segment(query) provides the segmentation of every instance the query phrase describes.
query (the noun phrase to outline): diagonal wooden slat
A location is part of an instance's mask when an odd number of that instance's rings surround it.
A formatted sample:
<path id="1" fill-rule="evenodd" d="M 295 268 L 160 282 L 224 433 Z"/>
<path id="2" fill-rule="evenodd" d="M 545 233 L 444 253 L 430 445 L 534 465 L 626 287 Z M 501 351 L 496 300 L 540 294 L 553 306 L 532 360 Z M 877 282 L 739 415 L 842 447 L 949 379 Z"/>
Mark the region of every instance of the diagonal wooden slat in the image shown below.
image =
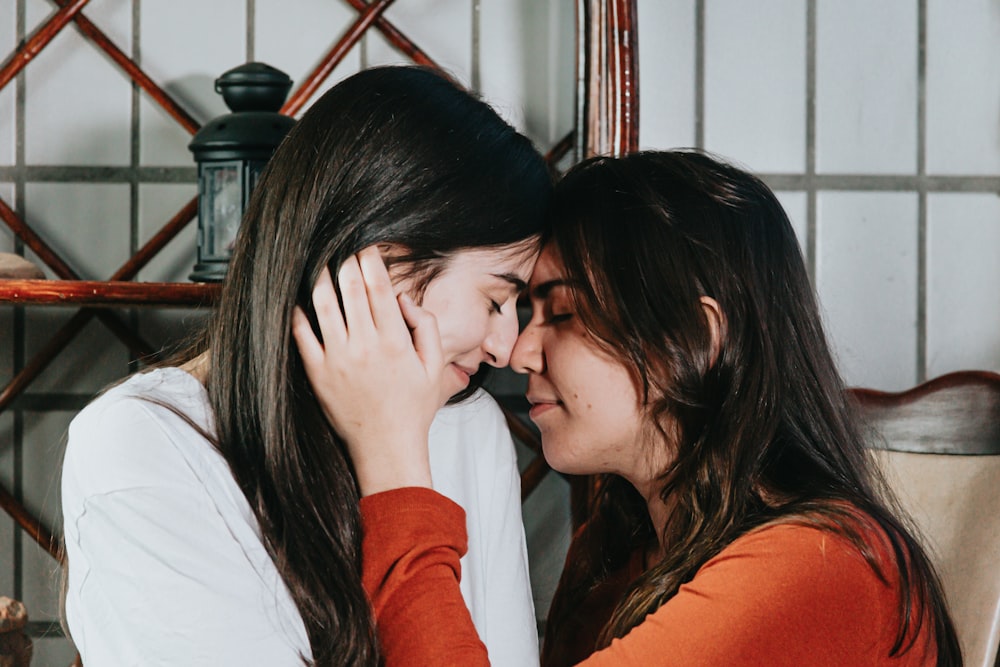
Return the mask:
<path id="1" fill-rule="evenodd" d="M 17 237 L 21 239 L 37 256 L 61 278 L 66 279 L 75 279 L 79 277 L 57 253 L 37 235 L 31 227 L 0 197 L 0 217 Z"/>
<path id="2" fill-rule="evenodd" d="M 80 276 L 68 266 L 62 258 L 49 246 L 0 198 L 0 216 L 16 235 L 52 269 L 60 278 L 68 280 L 78 280 Z M 152 352 L 151 346 L 147 343 L 113 313 L 103 311 L 96 313 L 102 322 L 131 350 L 141 356 L 149 356 Z"/>
<path id="3" fill-rule="evenodd" d="M 571 130 L 548 151 L 544 156 L 544 160 L 552 173 L 556 173 L 556 166 L 569 152 L 573 147 L 576 140 L 576 130 Z"/>
<path id="4" fill-rule="evenodd" d="M 521 473 L 521 500 L 522 505 L 538 487 L 552 469 L 548 465 L 544 457 L 539 453 Z"/>
<path id="5" fill-rule="evenodd" d="M 200 129 L 200 124 L 186 111 L 164 90 L 151 79 L 139 66 L 115 45 L 112 40 L 82 13 L 75 14 L 72 18 L 83 35 L 90 39 L 130 76 L 132 80 L 156 102 L 177 122 L 192 135 Z M 59 7 L 67 7 L 72 0 L 53 0 Z"/>
<path id="6" fill-rule="evenodd" d="M 586 24 L 597 29 L 588 35 L 586 97 L 581 103 L 589 109 L 585 124 L 556 143 L 545 157 L 552 167 L 573 148 L 576 141 L 587 145 L 579 154 L 622 154 L 638 149 L 637 56 L 635 38 L 635 0 L 580 0 L 579 6 L 587 8 Z M 12 78 L 70 20 L 74 20 L 83 34 L 94 41 L 144 90 L 190 133 L 197 131 L 198 125 L 167 93 L 160 88 L 102 32 L 79 11 L 88 0 L 53 0 L 61 9 L 45 27 L 47 34 L 36 34 L 31 45 L 33 51 L 22 48 L 0 74 Z M 282 111 L 290 115 L 300 110 L 368 28 L 374 27 L 382 32 L 390 43 L 417 63 L 440 69 L 427 55 L 382 15 L 392 1 L 344 0 L 362 14 L 328 52 Z M 0 411 L 41 371 L 32 370 L 48 363 L 96 312 L 86 308 L 81 310 L 56 334 L 43 351 L 24 368 L 32 372 L 18 376 L 0 395 Z M 114 274 L 111 280 L 129 280 L 193 218 L 197 210 L 197 198 L 183 208 L 137 253 Z M 540 445 L 531 430 L 513 415 L 507 414 L 508 420 L 516 437 L 540 454 L 522 474 L 522 495 L 526 498 L 550 470 L 540 453 Z M 19 514 L 17 508 L 23 509 L 0 485 L 0 500 L 9 514 L 20 516 L 19 524 L 57 559 L 59 554 L 52 549 L 51 535 L 25 510 Z M 593 480 L 587 478 L 573 481 L 573 524 L 578 524 L 586 515 L 593 492 Z M 53 252 L 50 261 L 57 265 L 62 261 Z M 15 503 L 14 512 L 7 505 L 8 498 Z"/>
<path id="7" fill-rule="evenodd" d="M 10 81 L 71 19 L 75 19 L 82 32 L 94 41 L 181 125 L 191 133 L 197 132 L 199 125 L 158 86 L 101 31 L 79 12 L 89 0 L 54 0 L 61 8 L 0 73 L 5 78 L 0 86 Z M 120 337 L 129 333 L 128 328 L 107 312 L 86 308 L 77 312 L 20 371 L 0 393 L 0 412 L 6 407 L 36 378 L 96 314 Z M 300 109 L 370 25 L 381 15 L 393 0 L 381 0 L 369 6 L 362 3 L 365 10 L 344 36 L 330 51 L 299 91 L 296 100 Z M 172 217 L 155 236 L 113 274 L 112 280 L 129 280 L 185 226 L 197 214 L 197 198 L 194 198 Z M 0 198 L 0 215 L 8 225 L 56 274 L 65 279 L 77 279 L 75 272 Z M 50 532 L 12 495 L 0 483 L 0 506 L 36 542 L 58 560 L 60 555 Z M 434 63 L 387 22 L 382 21 L 382 28 L 396 45 L 421 58 L 426 65 Z"/>
<path id="8" fill-rule="evenodd" d="M 293 116 L 300 110 L 322 84 L 333 70 L 381 14 L 392 4 L 395 0 L 378 0 L 366 7 L 359 17 L 327 53 L 322 59 L 319 65 L 308 75 L 303 83 L 291 96 L 281 109 L 281 113 Z"/>
<path id="9" fill-rule="evenodd" d="M 22 47 L 16 50 L 8 62 L 0 70 L 0 91 L 8 84 L 23 68 L 47 46 L 51 41 L 90 0 L 74 0 L 65 4 L 28 39 Z"/>
<path id="10" fill-rule="evenodd" d="M 82 309 L 61 328 L 57 332 L 53 337 L 12 379 L 0 394 L 0 412 L 39 375 L 44 371 L 55 357 L 95 315 L 104 319 L 105 323 L 112 322 L 111 327 L 115 327 L 117 323 L 114 318 L 105 318 L 109 313 L 92 309 Z M 184 207 L 152 238 L 131 258 L 113 274 L 111 280 L 129 280 L 191 220 L 197 211 L 197 199 L 195 198 Z M 146 349 L 138 351 L 140 357 L 153 358 L 154 356 L 148 345 L 143 344 Z M 117 333 L 120 329 L 116 327 L 111 330 Z M 5 204 L 0 207 L 1 213 Z"/>
<path id="11" fill-rule="evenodd" d="M 188 202 L 148 241 L 123 265 L 111 275 L 110 280 L 122 281 L 133 279 L 139 271 L 189 223 L 196 217 L 198 209 L 198 200 L 196 196 Z"/>
<path id="12" fill-rule="evenodd" d="M 52 532 L 48 529 L 37 519 L 11 494 L 0 483 L 0 508 L 13 518 L 19 527 L 23 530 L 54 558 L 58 561 L 62 561 L 58 541 L 54 538 Z"/>
<path id="13" fill-rule="evenodd" d="M 441 70 L 439 66 L 420 48 L 383 16 L 379 16 L 373 26 L 384 35 L 390 43 L 411 59 L 414 63 L 430 67 L 434 69 Z M 364 0 L 344 0 L 356 10 L 363 11 L 369 6 Z"/>

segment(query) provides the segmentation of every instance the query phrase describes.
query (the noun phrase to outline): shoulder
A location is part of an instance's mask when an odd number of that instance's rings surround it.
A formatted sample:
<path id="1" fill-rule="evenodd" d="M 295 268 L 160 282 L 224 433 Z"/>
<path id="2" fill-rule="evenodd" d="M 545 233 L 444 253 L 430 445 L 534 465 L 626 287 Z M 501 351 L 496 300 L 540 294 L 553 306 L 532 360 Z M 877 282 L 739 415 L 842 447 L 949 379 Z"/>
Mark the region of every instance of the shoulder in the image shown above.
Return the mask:
<path id="1" fill-rule="evenodd" d="M 132 377 L 108 390 L 83 409 L 70 423 L 63 467 L 64 487 L 71 482 L 83 496 L 158 483 L 183 481 L 184 475 L 171 477 L 169 471 L 187 467 L 186 461 L 192 451 L 211 449 L 210 444 L 188 420 L 203 429 L 207 427 L 207 406 L 200 383 L 178 369 L 163 369 Z"/>
<path id="2" fill-rule="evenodd" d="M 891 610 L 895 597 L 892 586 L 881 576 L 886 569 L 880 565 L 878 572 L 866 558 L 862 548 L 876 554 L 876 562 L 881 561 L 884 544 L 884 536 L 871 520 L 858 520 L 860 545 L 832 529 L 795 521 L 766 525 L 741 536 L 702 566 L 691 583 L 712 590 L 733 586 L 753 591 L 754 604 L 775 609 L 787 609 L 792 615 L 817 605 L 846 614 L 883 614 Z"/>
<path id="3" fill-rule="evenodd" d="M 464 402 L 442 408 L 436 416 L 430 431 L 430 442 L 432 461 L 435 456 L 473 458 L 489 465 L 511 464 L 515 461 L 513 444 L 504 414 L 497 402 L 487 391 L 480 389 Z"/>
<path id="4" fill-rule="evenodd" d="M 708 561 L 704 567 L 708 568 L 722 563 L 747 561 L 782 569 L 787 572 L 800 572 L 805 576 L 826 576 L 856 569 L 871 569 L 859 546 L 845 536 L 827 527 L 793 519 L 760 527 L 736 539 L 716 556 Z M 868 522 L 859 522 L 856 528 L 865 544 L 881 543 L 881 534 Z"/>
<path id="5" fill-rule="evenodd" d="M 495 428 L 506 428 L 504 415 L 497 401 L 485 389 L 479 389 L 467 399 L 459 403 L 446 406 L 439 411 L 435 419 L 433 428 L 441 430 L 461 430 L 473 428 L 478 429 L 486 427 Z"/>

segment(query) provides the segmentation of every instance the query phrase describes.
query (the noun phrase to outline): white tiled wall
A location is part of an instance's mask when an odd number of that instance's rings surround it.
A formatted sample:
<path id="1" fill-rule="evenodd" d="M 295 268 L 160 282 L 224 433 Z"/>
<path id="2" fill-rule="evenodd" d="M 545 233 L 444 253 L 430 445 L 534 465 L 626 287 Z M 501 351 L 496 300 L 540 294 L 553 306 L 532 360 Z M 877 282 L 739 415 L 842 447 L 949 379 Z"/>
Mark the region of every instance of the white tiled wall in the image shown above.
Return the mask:
<path id="1" fill-rule="evenodd" d="M 246 2 L 242 0 L 214 0 L 208 3 L 197 0 L 142 2 L 140 18 L 141 67 L 198 121 L 203 123 L 228 111 L 221 97 L 214 90 L 214 79 L 225 71 L 246 61 Z M 192 158 L 187 146 L 191 136 L 143 93 L 140 111 L 140 164 L 191 166 Z"/>
<path id="2" fill-rule="evenodd" d="M 805 3 L 800 0 L 771 0 L 767 2 L 746 2 L 742 0 L 715 0 L 705 4 L 705 147 L 722 155 L 731 156 L 754 170 L 772 172 L 799 172 L 805 167 Z M 656 58 L 651 58 L 653 67 L 644 73 L 640 62 L 640 76 L 656 75 Z"/>
<path id="3" fill-rule="evenodd" d="M 916 0 L 639 0 L 641 147 L 653 149 L 700 144 L 773 179 L 811 265 L 832 341 L 848 383 L 896 390 L 959 367 L 1000 370 L 1000 199 L 1000 68 L 1000 6 L 993 0 L 926 0 L 926 84 L 921 87 L 918 42 L 921 3 Z M 200 122 L 227 111 L 212 86 L 216 76 L 251 57 L 285 70 L 298 85 L 358 14 L 335 0 L 91 0 L 84 11 L 120 48 L 134 58 Z M 486 99 L 546 150 L 573 125 L 574 0 L 397 0 L 386 15 L 464 83 L 477 84 Z M 139 166 L 192 168 L 188 134 L 140 92 L 136 138 L 132 136 L 133 87 L 112 62 L 70 26 L 29 66 L 25 74 L 25 167 L 129 167 L 136 146 Z M 85 277 L 106 278 L 193 195 L 192 184 L 105 182 L 54 177 L 24 181 L 24 202 L 16 202 L 12 176 L 0 182 L 0 197 L 25 211 L 28 221 Z M 53 481 L 69 411 L 24 412 L 23 464 L 15 471 L 14 413 L 0 413 L 0 479 L 10 488 L 16 473 L 29 505 L 52 524 L 58 496 Z M 569 540 L 566 482 L 551 475 L 526 503 L 525 514 L 537 608 L 543 618 Z M 88 394 L 128 371 L 128 353 L 94 320 L 30 389 L 33 394 Z M 0 594 L 18 589 L 39 621 L 56 617 L 52 561 L 24 537 L 16 559 L 13 523 L 0 515 Z M 0 1 L 0 55 L 14 48 L 19 7 L 29 35 L 54 9 L 50 0 Z M 193 264 L 194 228 L 188 229 L 140 274 L 143 280 L 184 280 Z M 189 311 L 145 311 L 130 316 L 154 345 L 167 344 L 198 317 Z M 324 89 L 363 66 L 403 60 L 381 37 L 372 34 L 331 75 Z M 73 310 L 38 308 L 25 310 L 24 353 L 28 359 Z M 17 109 L 13 84 L 0 92 L 0 170 L 14 174 Z M 15 362 L 13 309 L 0 305 L 0 379 L 10 378 Z M 35 665 L 67 664 L 70 649 L 62 639 L 37 640 Z M 0 226 L 0 252 L 13 248 L 10 232 Z M 921 152 L 929 179 L 921 180 Z M 960 176 L 988 177 L 970 184 Z"/>
<path id="4" fill-rule="evenodd" d="M 407 2 L 397 2 L 392 4 L 385 13 L 386 17 L 415 42 L 420 45 L 436 63 L 467 86 L 471 81 L 473 59 L 472 48 L 473 4 L 469 2 L 454 2 L 450 0 L 411 0 Z M 380 33 L 372 32 L 367 35 L 365 54 L 368 65 L 404 63 L 409 62 Z"/>
<path id="5" fill-rule="evenodd" d="M 639 0 L 637 9 L 640 19 L 639 49 L 640 59 L 640 147 L 647 148 L 689 147 L 696 145 L 695 126 L 696 85 L 695 75 L 696 47 L 695 32 L 696 18 L 694 1 Z"/>
<path id="6" fill-rule="evenodd" d="M 995 194 L 953 194 L 935 194 L 929 197 L 928 318 L 928 375 L 933 376 L 959 369 L 997 369 L 1000 364 L 1000 264 L 997 257 L 1000 246 L 1000 198 Z"/>
<path id="7" fill-rule="evenodd" d="M 15 116 L 14 112 L 15 94 L 13 84 L 10 84 L 0 92 L 0 166 L 10 165 L 15 163 Z M 16 43 L 16 5 L 12 2 L 6 2 L 0 5 L 0 53 L 7 54 L 13 49 Z"/>
<path id="8" fill-rule="evenodd" d="M 348 25 L 357 17 L 357 13 L 345 2 L 331 2 L 327 0 L 302 0 L 297 3 L 296 11 L 289 11 L 288 0 L 255 0 L 254 60 L 266 63 L 287 73 L 293 80 L 293 90 L 297 89 L 319 63 L 322 56 L 345 31 Z M 319 95 L 340 80 L 361 68 L 362 48 L 354 48 L 318 90 Z M 239 64 L 238 60 L 218 72 Z"/>
<path id="9" fill-rule="evenodd" d="M 26 69 L 25 132 L 26 162 L 33 165 L 128 165 L 131 142 L 129 127 L 130 84 L 109 62 L 106 56 L 75 30 L 69 29 L 60 32 Z M 130 3 L 126 0 L 98 0 L 89 4 L 87 14 L 117 44 L 127 46 L 131 34 Z M 53 3 L 43 0 L 30 0 L 27 4 L 27 24 L 34 27 L 52 13 Z"/>
<path id="10" fill-rule="evenodd" d="M 915 173 L 917 156 L 916 108 L 917 82 L 917 3 L 907 0 L 821 0 L 817 4 L 817 171 L 837 173 Z"/>
<path id="11" fill-rule="evenodd" d="M 843 371 L 853 384 L 899 390 L 912 386 L 917 381 L 916 356 L 917 261 L 917 196 L 909 193 L 871 193 L 837 192 L 820 194 L 817 232 L 819 239 L 816 273 L 819 296 L 826 315 L 827 328 Z"/>
<path id="12" fill-rule="evenodd" d="M 994 0 L 964 0 L 958 4 L 949 0 L 928 0 L 928 40 L 927 95 L 928 131 L 928 171 L 932 173 L 953 174 L 997 174 L 1000 170 L 1000 70 L 994 64 L 1000 61 L 1000 5 Z"/>

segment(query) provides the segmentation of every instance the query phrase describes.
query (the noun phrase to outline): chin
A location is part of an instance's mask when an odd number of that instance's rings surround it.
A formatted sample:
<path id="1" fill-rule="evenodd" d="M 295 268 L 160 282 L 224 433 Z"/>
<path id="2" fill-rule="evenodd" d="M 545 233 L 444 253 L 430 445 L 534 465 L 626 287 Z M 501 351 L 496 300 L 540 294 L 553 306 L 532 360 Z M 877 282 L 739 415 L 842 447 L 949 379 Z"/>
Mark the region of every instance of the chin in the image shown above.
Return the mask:
<path id="1" fill-rule="evenodd" d="M 554 470 L 560 473 L 574 475 L 589 475 L 595 472 L 589 467 L 582 464 L 577 460 L 568 452 L 556 445 L 546 444 L 544 436 L 542 437 L 542 453 L 548 465 Z"/>

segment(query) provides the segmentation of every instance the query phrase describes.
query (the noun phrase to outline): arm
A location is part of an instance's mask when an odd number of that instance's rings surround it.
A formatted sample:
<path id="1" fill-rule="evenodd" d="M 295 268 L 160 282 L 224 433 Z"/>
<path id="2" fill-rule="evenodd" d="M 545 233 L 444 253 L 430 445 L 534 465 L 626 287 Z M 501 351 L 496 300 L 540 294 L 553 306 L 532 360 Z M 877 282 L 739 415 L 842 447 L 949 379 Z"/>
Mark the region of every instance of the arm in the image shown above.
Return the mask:
<path id="1" fill-rule="evenodd" d="M 699 570 L 692 581 L 680 588 L 678 594 L 625 636 L 581 663 L 587 667 L 660 664 L 696 667 L 720 665 L 808 665 L 828 667 L 851 664 L 888 664 L 888 645 L 881 641 L 893 630 L 894 594 L 890 587 L 881 583 L 856 549 L 842 538 L 817 529 L 791 525 L 780 525 L 760 529 L 736 540 Z"/>
<path id="2" fill-rule="evenodd" d="M 479 639 L 459 589 L 460 568 L 459 559 L 465 551 L 465 516 L 460 507 L 430 489 L 403 488 L 364 497 L 360 503 L 364 530 L 363 551 L 363 583 L 371 598 L 386 667 L 472 667 L 489 665 L 486 649 Z"/>
<path id="3" fill-rule="evenodd" d="M 891 637 L 895 599 L 892 588 L 881 583 L 855 549 L 842 539 L 814 529 L 795 526 L 776 526 L 743 537 L 707 563 L 677 595 L 624 637 L 579 664 L 583 667 L 758 665 L 812 665 L 879 664 L 888 657 L 887 637 Z M 454 612 L 459 592 L 453 566 L 458 554 L 454 544 L 461 538 L 461 524 L 446 528 L 440 520 L 448 501 L 425 491 L 421 497 L 407 496 L 405 489 L 373 497 L 383 510 L 361 505 L 366 528 L 391 547 L 382 552 L 379 563 L 365 561 L 366 583 L 373 598 L 380 601 L 377 610 L 381 638 L 400 651 L 387 661 L 387 667 L 487 665 L 485 651 L 478 652 L 464 639 L 475 632 L 469 620 Z M 417 653 L 404 655 L 412 635 L 425 631 L 436 636 L 455 637 L 456 641 L 433 647 L 417 646 Z M 396 568 L 392 562 L 405 552 L 408 562 L 421 561 L 421 567 Z M 395 589 L 407 589 L 412 595 L 403 601 L 390 595 Z M 429 557 L 422 560 L 404 548 L 415 547 Z M 399 508 L 410 508 L 401 522 Z"/>
<path id="4" fill-rule="evenodd" d="M 474 664 L 474 655 L 487 664 L 485 647 L 480 643 L 459 590 L 459 558 L 465 551 L 464 513 L 459 512 L 453 532 L 440 533 L 449 525 L 432 508 L 422 510 L 419 502 L 384 507 L 378 496 L 422 496 L 413 487 L 431 487 L 427 434 L 435 415 L 446 399 L 442 384 L 444 363 L 434 317 L 403 297 L 396 299 L 388 275 L 376 248 L 369 248 L 346 261 L 337 274 L 341 292 L 339 300 L 328 271 L 324 270 L 313 289 L 312 298 L 321 335 L 317 336 L 300 308 L 294 313 L 293 332 L 307 375 L 328 420 L 345 441 L 355 465 L 365 519 L 364 578 L 380 625 L 390 629 L 380 635 L 389 665 Z M 476 479 L 473 497 L 485 499 L 487 511 L 493 503 L 491 484 Z M 442 497 L 426 488 L 421 494 L 445 501 Z M 509 493 L 501 496 L 505 507 L 509 504 Z M 493 554 L 479 552 L 477 558 L 491 558 Z M 509 439 L 506 452 L 513 457 Z"/>

